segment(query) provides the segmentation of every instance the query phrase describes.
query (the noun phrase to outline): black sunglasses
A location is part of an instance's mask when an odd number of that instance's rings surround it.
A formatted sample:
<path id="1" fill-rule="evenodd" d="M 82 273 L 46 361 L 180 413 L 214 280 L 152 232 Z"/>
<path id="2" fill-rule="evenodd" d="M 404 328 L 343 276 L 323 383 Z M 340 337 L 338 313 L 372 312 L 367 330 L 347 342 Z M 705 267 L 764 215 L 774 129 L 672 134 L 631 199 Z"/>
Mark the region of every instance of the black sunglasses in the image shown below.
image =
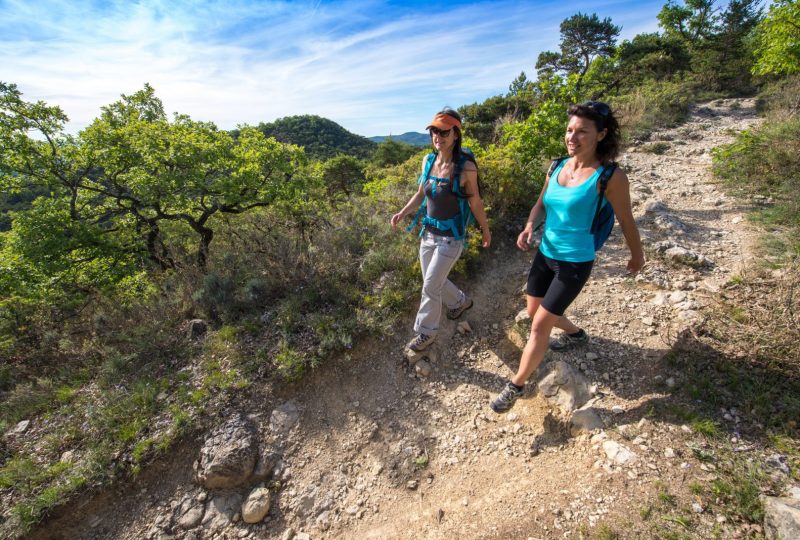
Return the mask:
<path id="1" fill-rule="evenodd" d="M 442 130 L 436 127 L 432 127 L 428 129 L 430 130 L 431 135 L 437 135 L 445 138 L 449 136 L 452 130 L 452 128 L 446 130 Z"/>
<path id="2" fill-rule="evenodd" d="M 593 110 L 603 117 L 607 117 L 610 113 L 609 107 L 605 103 L 597 101 L 588 101 L 581 104 L 585 107 L 591 108 Z"/>

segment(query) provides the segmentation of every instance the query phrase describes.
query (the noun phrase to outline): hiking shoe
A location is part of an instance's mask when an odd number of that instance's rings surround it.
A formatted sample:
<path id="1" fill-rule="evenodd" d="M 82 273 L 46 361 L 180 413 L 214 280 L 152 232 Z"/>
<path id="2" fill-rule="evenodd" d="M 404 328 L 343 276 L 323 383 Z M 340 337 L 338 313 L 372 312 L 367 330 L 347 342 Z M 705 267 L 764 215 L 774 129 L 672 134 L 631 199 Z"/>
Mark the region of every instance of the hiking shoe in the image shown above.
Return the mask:
<path id="1" fill-rule="evenodd" d="M 407 345 L 408 349 L 415 352 L 419 352 L 423 350 L 432 344 L 435 340 L 435 336 L 431 336 L 424 334 L 417 334 Z"/>
<path id="2" fill-rule="evenodd" d="M 568 334 L 565 332 L 551 342 L 549 346 L 552 351 L 559 352 L 564 351 L 581 344 L 588 342 L 588 335 L 582 328 L 579 335 L 575 336 Z"/>
<path id="3" fill-rule="evenodd" d="M 447 310 L 447 318 L 452 320 L 457 319 L 463 314 L 463 312 L 469 309 L 473 306 L 473 301 L 471 298 L 467 298 L 460 307 L 455 308 Z"/>
<path id="4" fill-rule="evenodd" d="M 518 398 L 522 395 L 523 391 L 522 389 L 518 389 L 508 382 L 497 398 L 490 403 L 490 406 L 493 411 L 497 413 L 502 413 L 511 409 Z"/>

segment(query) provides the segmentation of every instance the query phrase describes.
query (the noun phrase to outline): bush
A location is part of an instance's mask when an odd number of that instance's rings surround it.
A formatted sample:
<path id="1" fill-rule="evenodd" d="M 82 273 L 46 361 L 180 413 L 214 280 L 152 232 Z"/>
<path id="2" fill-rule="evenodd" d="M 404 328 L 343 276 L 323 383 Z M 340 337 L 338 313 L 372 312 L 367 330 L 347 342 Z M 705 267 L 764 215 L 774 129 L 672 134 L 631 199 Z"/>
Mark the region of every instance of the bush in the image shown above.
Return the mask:
<path id="1" fill-rule="evenodd" d="M 666 127 L 673 127 L 685 120 L 688 115 L 690 105 L 696 97 L 696 91 L 691 83 L 679 81 L 670 81 L 660 82 L 650 81 L 629 94 L 622 95 L 611 99 L 611 105 L 619 120 L 625 136 L 629 139 L 647 139 L 652 131 Z"/>
<path id="2" fill-rule="evenodd" d="M 769 121 L 756 129 L 746 131 L 738 135 L 733 143 L 716 148 L 713 155 L 713 173 L 726 181 L 727 186 L 737 193 L 747 195 L 759 195 L 763 197 L 771 197 L 775 202 L 774 206 L 762 210 L 758 216 L 766 222 L 789 227 L 793 229 L 800 228 L 800 134 L 800 116 L 783 120 Z M 794 234 L 794 250 L 798 251 L 800 244 Z"/>

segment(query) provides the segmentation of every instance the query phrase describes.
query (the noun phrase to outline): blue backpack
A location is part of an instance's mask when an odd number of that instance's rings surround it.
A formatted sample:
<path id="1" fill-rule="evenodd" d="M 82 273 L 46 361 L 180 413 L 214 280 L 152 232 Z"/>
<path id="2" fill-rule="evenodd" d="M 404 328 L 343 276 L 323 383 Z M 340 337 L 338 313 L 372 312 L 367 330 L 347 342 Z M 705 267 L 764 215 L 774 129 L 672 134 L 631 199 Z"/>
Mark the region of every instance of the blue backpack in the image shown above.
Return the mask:
<path id="1" fill-rule="evenodd" d="M 613 175 L 617 167 L 617 162 L 610 162 L 608 165 L 604 166 L 598 179 L 599 189 L 599 196 L 595 213 L 590 230 L 593 237 L 595 251 L 599 251 L 603 246 L 608 238 L 613 228 L 615 220 L 615 215 L 612 206 L 606 201 L 604 205 L 604 195 L 609 181 Z M 551 164 L 547 177 L 549 179 L 554 171 L 567 157 L 564 157 L 553 160 Z"/>
<path id="2" fill-rule="evenodd" d="M 468 226 L 475 221 L 473 214 L 468 203 L 468 197 L 462 192 L 460 184 L 460 175 L 467 160 L 476 162 L 473 152 L 466 148 L 461 148 L 461 152 L 455 168 L 454 176 L 452 182 L 452 192 L 458 198 L 459 214 L 446 220 L 438 220 L 427 215 L 427 196 L 423 201 L 407 231 L 411 231 L 421 219 L 423 226 L 420 231 L 420 237 L 425 230 L 424 226 L 429 225 L 443 231 L 451 231 L 455 240 L 466 240 Z M 422 185 L 429 179 L 431 170 L 437 154 L 432 152 L 427 155 L 423 171 L 418 180 L 418 185 Z M 440 180 L 433 176 L 433 193 L 436 194 L 436 187 Z M 479 195 L 481 191 L 480 182 L 478 182 Z"/>

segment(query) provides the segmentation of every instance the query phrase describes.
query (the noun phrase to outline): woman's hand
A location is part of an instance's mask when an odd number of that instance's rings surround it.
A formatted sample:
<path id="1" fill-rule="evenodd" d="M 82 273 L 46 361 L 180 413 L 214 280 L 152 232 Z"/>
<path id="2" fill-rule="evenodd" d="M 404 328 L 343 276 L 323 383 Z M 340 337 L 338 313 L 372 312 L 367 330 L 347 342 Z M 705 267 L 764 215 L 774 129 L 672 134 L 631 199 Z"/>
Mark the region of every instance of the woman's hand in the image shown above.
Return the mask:
<path id="1" fill-rule="evenodd" d="M 517 242 L 517 246 L 521 251 L 527 251 L 531 246 L 533 242 L 533 231 L 531 227 L 527 227 L 518 235 Z"/>
<path id="2" fill-rule="evenodd" d="M 489 248 L 491 244 L 491 233 L 489 229 L 487 228 L 483 228 L 482 231 L 482 247 L 485 248 Z"/>
<path id="3" fill-rule="evenodd" d="M 640 255 L 633 257 L 628 261 L 626 268 L 629 273 L 634 274 L 640 271 L 643 267 L 645 263 L 645 259 L 643 255 Z"/>
<path id="4" fill-rule="evenodd" d="M 390 220 L 391 227 L 394 229 L 397 228 L 398 223 L 405 217 L 405 215 L 402 211 L 393 215 Z"/>

